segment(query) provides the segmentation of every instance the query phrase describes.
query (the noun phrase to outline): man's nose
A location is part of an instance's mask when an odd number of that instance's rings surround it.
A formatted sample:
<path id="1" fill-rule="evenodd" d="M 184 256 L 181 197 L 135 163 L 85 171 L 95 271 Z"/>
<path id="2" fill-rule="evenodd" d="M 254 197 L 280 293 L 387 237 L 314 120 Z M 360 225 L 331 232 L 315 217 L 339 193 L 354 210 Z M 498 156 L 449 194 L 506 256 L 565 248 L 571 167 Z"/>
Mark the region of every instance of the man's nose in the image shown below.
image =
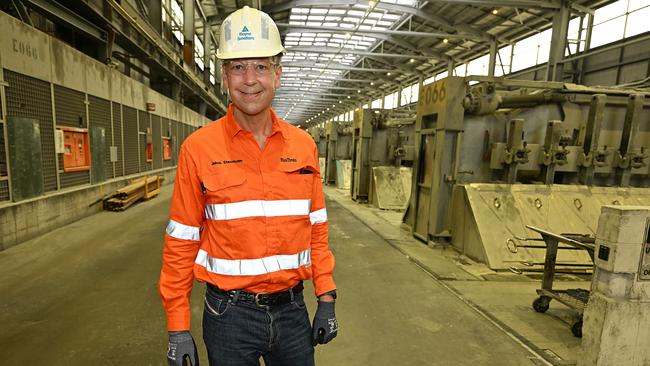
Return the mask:
<path id="1" fill-rule="evenodd" d="M 257 74 L 255 70 L 255 65 L 247 65 L 244 72 L 244 80 L 246 84 L 255 83 L 257 80 Z"/>

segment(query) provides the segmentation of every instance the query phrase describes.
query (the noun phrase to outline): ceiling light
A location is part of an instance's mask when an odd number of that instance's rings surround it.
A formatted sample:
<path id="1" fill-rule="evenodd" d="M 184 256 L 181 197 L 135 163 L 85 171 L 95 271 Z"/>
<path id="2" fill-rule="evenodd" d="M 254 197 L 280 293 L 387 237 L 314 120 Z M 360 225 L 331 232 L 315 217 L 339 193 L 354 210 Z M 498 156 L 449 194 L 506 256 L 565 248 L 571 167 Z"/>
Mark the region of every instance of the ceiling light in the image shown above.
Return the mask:
<path id="1" fill-rule="evenodd" d="M 386 75 L 389 76 L 392 74 L 389 72 L 388 71 Z"/>
<path id="2" fill-rule="evenodd" d="M 414 63 L 415 61 L 416 60 L 412 58 L 408 61 L 411 63 Z"/>
<path id="3" fill-rule="evenodd" d="M 350 97 L 348 94 L 347 99 L 351 99 L 351 95 Z"/>
<path id="4" fill-rule="evenodd" d="M 498 15 L 498 11 L 496 8 L 492 10 L 492 14 L 496 15 L 497 13 Z"/>
<path id="5" fill-rule="evenodd" d="M 370 85 L 373 86 L 374 84 L 374 82 L 371 82 Z"/>
<path id="6" fill-rule="evenodd" d="M 357 90 L 357 93 L 361 93 L 361 90 Z"/>
<path id="7" fill-rule="evenodd" d="M 449 41 L 447 38 L 444 38 L 443 41 L 443 43 L 447 44 Z"/>
<path id="8" fill-rule="evenodd" d="M 339 104 L 342 103 L 341 99 L 340 101 L 339 99 Z"/>

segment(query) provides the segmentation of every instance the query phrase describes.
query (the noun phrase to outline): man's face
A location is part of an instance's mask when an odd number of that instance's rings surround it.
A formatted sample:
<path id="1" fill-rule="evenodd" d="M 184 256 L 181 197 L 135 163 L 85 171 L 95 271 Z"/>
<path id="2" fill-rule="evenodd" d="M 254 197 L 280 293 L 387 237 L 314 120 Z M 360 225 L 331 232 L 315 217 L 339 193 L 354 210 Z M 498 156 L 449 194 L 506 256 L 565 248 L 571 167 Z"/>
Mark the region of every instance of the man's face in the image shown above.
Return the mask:
<path id="1" fill-rule="evenodd" d="M 256 115 L 264 111 L 270 107 L 275 93 L 275 89 L 280 86 L 280 80 L 282 69 L 280 65 L 274 65 L 269 58 L 247 58 L 245 59 L 239 59 L 229 60 L 224 63 L 222 67 L 224 85 L 228 90 L 233 103 L 240 111 L 248 115 Z"/>

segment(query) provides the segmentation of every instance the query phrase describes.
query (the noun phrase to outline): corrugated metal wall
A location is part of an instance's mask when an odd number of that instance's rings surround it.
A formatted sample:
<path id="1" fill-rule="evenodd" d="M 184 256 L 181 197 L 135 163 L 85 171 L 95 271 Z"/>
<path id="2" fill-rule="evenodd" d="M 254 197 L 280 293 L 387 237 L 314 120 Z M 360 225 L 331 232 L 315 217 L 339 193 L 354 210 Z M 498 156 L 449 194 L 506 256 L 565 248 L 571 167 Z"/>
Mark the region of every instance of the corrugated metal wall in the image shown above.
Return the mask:
<path id="1" fill-rule="evenodd" d="M 195 129 L 188 125 L 98 97 L 40 80 L 4 69 L 4 78 L 8 85 L 6 89 L 6 116 L 36 119 L 39 123 L 41 135 L 41 147 L 44 187 L 46 192 L 90 183 L 91 170 L 65 173 L 63 163 L 63 154 L 55 154 L 55 127 L 70 127 L 79 128 L 102 127 L 105 133 L 105 153 L 102 158 L 94 157 L 97 161 L 91 161 L 92 166 L 97 163 L 105 165 L 106 179 L 173 166 L 177 163 L 179 149 L 182 143 Z M 9 173 L 6 159 L 7 143 L 4 139 L 5 125 L 0 122 L 0 177 L 7 177 Z M 146 129 L 151 128 L 151 141 L 153 145 L 153 161 L 146 163 Z M 172 159 L 163 160 L 163 137 L 171 137 Z M 0 180 L 0 201 L 9 200 L 9 180 Z M 114 163 L 110 161 L 110 146 L 116 146 L 118 160 Z"/>
<path id="2" fill-rule="evenodd" d="M 135 174 L 139 172 L 139 158 L 138 141 L 139 137 L 138 133 L 137 116 L 137 110 L 127 106 L 122 106 L 124 147 L 125 165 L 125 175 Z"/>
<path id="3" fill-rule="evenodd" d="M 163 164 L 162 163 L 163 156 L 162 155 L 162 149 L 161 120 L 161 116 L 152 115 L 151 117 L 153 145 L 153 168 L 156 169 L 162 168 Z"/>
<path id="4" fill-rule="evenodd" d="M 54 85 L 54 94 L 56 121 L 57 127 L 62 126 L 81 128 L 88 128 L 88 123 L 86 113 L 85 94 L 62 86 Z M 70 172 L 64 172 L 63 158 L 63 154 L 58 154 L 59 164 L 59 176 L 61 188 L 65 188 L 90 183 L 90 170 Z"/>
<path id="5" fill-rule="evenodd" d="M 106 177 L 109 178 L 113 177 L 113 166 L 110 160 L 110 151 L 112 131 L 111 119 L 110 102 L 109 100 L 88 95 L 89 103 L 88 107 L 89 117 L 89 123 L 93 126 L 98 126 L 104 128 L 105 132 L 105 154 L 103 163 L 105 166 Z M 92 162 L 93 166 L 97 162 Z"/>
<path id="6" fill-rule="evenodd" d="M 123 147 L 122 118 L 122 113 L 121 108 L 122 106 L 118 103 L 112 102 L 113 123 L 114 133 L 113 142 L 117 149 L 117 162 L 115 162 L 115 177 L 124 176 L 123 159 Z"/>
<path id="7" fill-rule="evenodd" d="M 162 118 L 162 136 L 171 138 L 172 154 L 172 159 L 168 160 L 163 160 L 163 167 L 169 167 L 175 165 L 174 150 L 174 141 L 173 134 L 174 122 L 166 118 Z"/>
<path id="8" fill-rule="evenodd" d="M 46 82 L 24 75 L 7 70 L 4 70 L 4 78 L 8 85 L 6 92 L 7 116 L 23 117 L 37 119 L 40 124 L 42 161 L 42 165 L 44 188 L 45 192 L 57 190 L 57 176 L 55 154 L 51 91 L 50 84 Z"/>
<path id="9" fill-rule="evenodd" d="M 8 177 L 8 172 L 6 158 L 6 148 L 4 135 L 5 127 L 4 123 L 0 123 L 0 177 Z M 9 200 L 10 196 L 9 191 L 9 180 L 0 180 L 0 201 L 4 201 Z M 0 115 L 2 113 L 0 110 Z"/>
<path id="10" fill-rule="evenodd" d="M 172 139 L 173 157 L 172 162 L 173 160 L 173 164 L 177 164 L 178 160 L 178 154 L 180 146 L 180 142 L 178 130 L 179 128 L 179 123 L 176 121 L 171 120 L 171 133 Z"/>
<path id="11" fill-rule="evenodd" d="M 146 133 L 147 129 L 151 127 L 151 123 L 150 114 L 144 111 L 138 111 L 139 118 L 140 144 L 139 155 L 138 153 L 140 164 L 140 172 L 151 170 L 152 168 L 152 163 L 146 161 L 146 140 L 147 138 Z"/>

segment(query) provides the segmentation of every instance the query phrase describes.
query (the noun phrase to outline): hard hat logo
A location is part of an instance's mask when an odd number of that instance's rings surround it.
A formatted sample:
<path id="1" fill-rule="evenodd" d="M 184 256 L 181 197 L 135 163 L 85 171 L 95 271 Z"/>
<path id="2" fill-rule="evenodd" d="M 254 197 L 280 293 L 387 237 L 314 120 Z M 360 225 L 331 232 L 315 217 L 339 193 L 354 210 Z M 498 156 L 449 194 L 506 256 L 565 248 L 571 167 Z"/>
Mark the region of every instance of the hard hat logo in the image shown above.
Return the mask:
<path id="1" fill-rule="evenodd" d="M 251 32 L 248 30 L 247 26 L 244 26 L 238 35 L 238 41 L 247 40 L 253 40 L 255 39 Z"/>
<path id="2" fill-rule="evenodd" d="M 270 57 L 286 52 L 282 44 L 279 31 L 276 25 L 269 15 L 259 10 L 246 6 L 231 14 L 225 19 L 221 26 L 219 46 L 217 54 L 218 58 L 223 60 L 243 58 Z"/>

